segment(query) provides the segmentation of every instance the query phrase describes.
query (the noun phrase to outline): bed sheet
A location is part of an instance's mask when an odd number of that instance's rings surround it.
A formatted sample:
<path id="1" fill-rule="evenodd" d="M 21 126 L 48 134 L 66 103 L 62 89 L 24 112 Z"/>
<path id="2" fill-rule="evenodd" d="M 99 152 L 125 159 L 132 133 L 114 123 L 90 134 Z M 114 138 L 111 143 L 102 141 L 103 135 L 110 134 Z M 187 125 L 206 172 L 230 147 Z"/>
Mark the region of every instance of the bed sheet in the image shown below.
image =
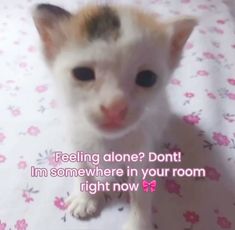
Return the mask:
<path id="1" fill-rule="evenodd" d="M 180 166 L 188 168 L 206 168 L 206 177 L 201 179 L 195 178 L 160 178 L 153 209 L 155 217 L 155 228 L 161 230 L 215 230 L 228 229 L 235 230 L 235 65 L 235 22 L 232 6 L 229 1 L 211 0 L 135 0 L 127 2 L 150 9 L 166 18 L 181 15 L 194 15 L 200 18 L 200 22 L 186 45 L 183 58 L 180 66 L 174 74 L 168 87 L 171 108 L 175 116 L 171 124 L 171 135 L 165 139 L 164 146 L 166 151 L 180 150 L 183 154 L 183 160 Z M 63 128 L 60 122 L 52 77 L 44 63 L 40 51 L 39 39 L 30 15 L 30 9 L 39 0 L 1 0 L 0 13 L 0 125 L 0 230 L 42 230 L 100 230 L 106 229 L 119 230 L 128 216 L 129 207 L 124 198 L 119 199 L 122 194 L 116 194 L 114 198 L 106 197 L 107 208 L 103 210 L 100 216 L 89 221 L 78 221 L 66 213 L 64 201 L 72 187 L 72 178 L 53 178 L 49 177 L 35 178 L 30 175 L 31 166 L 38 166 L 50 169 L 52 167 L 62 167 L 62 163 L 54 162 L 53 157 L 53 150 L 66 150 L 66 137 L 63 132 Z M 77 9 L 89 1 L 69 0 L 71 1 L 51 0 L 46 2 L 61 5 L 70 10 Z M 112 200 L 123 200 L 116 203 Z"/>

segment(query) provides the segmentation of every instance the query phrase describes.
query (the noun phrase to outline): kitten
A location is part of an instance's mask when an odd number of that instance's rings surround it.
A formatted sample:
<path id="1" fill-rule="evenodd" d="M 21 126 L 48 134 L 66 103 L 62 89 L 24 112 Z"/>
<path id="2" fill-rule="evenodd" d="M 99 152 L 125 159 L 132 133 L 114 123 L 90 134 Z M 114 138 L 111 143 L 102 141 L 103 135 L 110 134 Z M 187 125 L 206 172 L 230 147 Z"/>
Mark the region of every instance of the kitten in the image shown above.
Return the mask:
<path id="1" fill-rule="evenodd" d="M 38 4 L 33 13 L 34 22 L 42 40 L 44 54 L 47 62 L 55 76 L 55 81 L 58 86 L 65 108 L 72 143 L 75 150 L 93 153 L 106 153 L 113 151 L 120 153 L 138 153 L 142 151 L 147 152 L 156 150 L 160 145 L 162 134 L 167 125 L 170 113 L 165 93 L 165 89 L 171 75 L 179 62 L 184 45 L 197 23 L 195 19 L 190 17 L 178 18 L 169 22 L 163 22 L 153 16 L 134 7 L 127 6 L 95 5 L 86 6 L 77 13 L 73 14 L 59 7 L 48 4 Z M 144 193 L 140 187 L 138 192 L 130 192 L 131 210 L 129 220 L 125 226 L 125 230 L 149 230 L 153 229 L 151 214 L 152 193 Z M 87 180 L 91 182 L 98 178 L 76 178 L 74 191 L 68 201 L 68 210 L 75 216 L 81 218 L 91 217 L 96 213 L 100 203 L 100 192 L 94 195 L 84 192 L 80 192 L 80 183 Z M 101 162 L 100 167 L 118 168 L 127 166 L 122 164 Z M 135 163 L 136 168 L 145 168 L 150 166 L 147 161 Z M 141 176 L 134 178 L 128 178 L 134 182 L 142 182 Z M 76 167 L 93 167 L 88 163 L 81 163 Z M 110 182 L 116 178 L 109 178 Z"/>

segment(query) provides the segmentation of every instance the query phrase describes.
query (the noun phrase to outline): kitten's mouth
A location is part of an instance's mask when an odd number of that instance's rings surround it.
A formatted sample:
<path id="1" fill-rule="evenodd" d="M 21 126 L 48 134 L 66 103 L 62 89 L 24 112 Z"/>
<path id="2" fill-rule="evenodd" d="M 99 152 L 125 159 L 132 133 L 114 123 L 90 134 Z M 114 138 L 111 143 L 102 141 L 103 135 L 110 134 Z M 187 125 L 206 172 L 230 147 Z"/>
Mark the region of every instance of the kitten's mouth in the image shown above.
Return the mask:
<path id="1" fill-rule="evenodd" d="M 95 122 L 93 123 L 96 128 L 97 131 L 102 135 L 103 135 L 108 138 L 115 138 L 120 137 L 124 135 L 125 135 L 131 131 L 135 128 L 137 123 L 135 122 L 130 124 L 130 123 L 126 121 L 122 121 L 122 122 L 102 122 Z"/>
<path id="2" fill-rule="evenodd" d="M 97 132 L 98 131 L 101 134 L 106 135 L 104 136 L 111 135 L 113 138 L 113 134 L 116 138 L 117 135 L 123 135 L 129 132 L 135 128 L 136 124 L 137 124 L 139 119 L 132 119 L 132 120 L 125 118 L 127 119 L 103 119 L 97 120 L 93 118 L 95 117 L 91 117 L 90 120 L 93 125 L 93 126 Z"/>
<path id="3" fill-rule="evenodd" d="M 114 131 L 119 130 L 123 128 L 123 122 L 105 122 L 107 123 L 103 123 L 101 126 L 101 129 L 107 131 Z"/>

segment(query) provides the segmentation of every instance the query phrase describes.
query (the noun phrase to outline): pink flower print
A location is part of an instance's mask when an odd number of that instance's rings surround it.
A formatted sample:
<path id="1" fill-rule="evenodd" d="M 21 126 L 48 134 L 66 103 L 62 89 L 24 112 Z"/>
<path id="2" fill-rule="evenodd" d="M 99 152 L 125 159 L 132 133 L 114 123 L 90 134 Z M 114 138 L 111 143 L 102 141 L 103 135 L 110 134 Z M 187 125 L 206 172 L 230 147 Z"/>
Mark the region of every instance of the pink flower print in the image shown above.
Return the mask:
<path id="1" fill-rule="evenodd" d="M 215 139 L 216 143 L 217 144 L 221 146 L 228 146 L 230 143 L 230 141 L 227 136 L 224 135 L 218 132 L 213 132 L 213 137 L 212 137 L 214 141 Z"/>
<path id="2" fill-rule="evenodd" d="M 21 62 L 19 65 L 19 67 L 23 69 L 27 67 L 27 63 L 25 62 Z"/>
<path id="3" fill-rule="evenodd" d="M 48 161 L 49 165 L 54 166 L 52 167 L 56 167 L 61 164 L 61 160 L 57 161 L 55 161 L 55 154 L 54 153 L 48 156 Z"/>
<path id="4" fill-rule="evenodd" d="M 223 24 L 221 25 L 225 24 L 226 21 L 221 19 L 220 19 L 216 21 L 218 24 Z"/>
<path id="5" fill-rule="evenodd" d="M 21 219 L 23 220 L 17 220 L 16 225 L 15 223 L 15 228 L 18 230 L 26 230 L 28 226 L 28 225 L 25 219 Z"/>
<path id="6" fill-rule="evenodd" d="M 216 99 L 216 95 L 215 94 L 211 92 L 206 89 L 205 91 L 206 91 L 208 97 L 212 99 Z"/>
<path id="7" fill-rule="evenodd" d="M 59 105 L 57 105 L 57 102 L 54 98 L 52 101 L 51 99 L 50 106 L 51 108 L 55 108 Z"/>
<path id="8" fill-rule="evenodd" d="M 195 96 L 194 93 L 190 92 L 187 92 L 183 95 L 188 98 L 193 98 Z"/>
<path id="9" fill-rule="evenodd" d="M 39 192 L 38 190 L 34 190 L 33 187 L 29 188 L 28 189 L 28 184 L 26 189 L 23 189 L 22 197 L 25 198 L 25 202 L 28 203 L 32 202 L 33 201 L 35 200 L 32 198 L 32 195 L 37 193 Z"/>
<path id="10" fill-rule="evenodd" d="M 6 230 L 6 223 L 2 223 L 0 219 L 0 230 Z"/>
<path id="11" fill-rule="evenodd" d="M 223 229 L 231 229 L 232 224 L 231 223 L 226 217 L 218 217 L 217 220 L 217 224 Z"/>
<path id="12" fill-rule="evenodd" d="M 210 74 L 205 70 L 199 70 L 198 72 L 197 70 L 197 75 L 200 76 L 208 76 Z"/>
<path id="13" fill-rule="evenodd" d="M 194 93 L 190 92 L 186 92 L 184 95 L 187 99 L 184 103 L 183 105 L 189 104 L 191 99 L 195 96 Z"/>
<path id="14" fill-rule="evenodd" d="M 192 114 L 184 116 L 183 115 L 183 120 L 187 123 L 193 125 L 195 125 L 199 123 L 200 119 L 201 118 L 197 115 Z"/>
<path id="15" fill-rule="evenodd" d="M 229 80 L 228 78 L 228 83 L 232 85 L 235 85 L 235 78 L 230 78 Z"/>
<path id="16" fill-rule="evenodd" d="M 40 85 L 38 86 L 37 86 L 35 90 L 39 93 L 42 93 L 47 91 L 48 89 L 49 88 L 45 85 Z"/>
<path id="17" fill-rule="evenodd" d="M 33 201 L 33 198 L 29 197 L 28 196 L 25 200 L 26 203 L 31 203 L 29 202 Z"/>
<path id="18" fill-rule="evenodd" d="M 189 42 L 187 42 L 185 46 L 186 49 L 188 50 L 193 48 L 193 43 Z"/>
<path id="19" fill-rule="evenodd" d="M 166 190 L 170 193 L 174 193 L 180 196 L 181 196 L 180 191 L 181 186 L 177 183 L 176 184 L 175 180 L 167 179 L 165 183 L 165 186 Z"/>
<path id="20" fill-rule="evenodd" d="M 220 34 L 224 34 L 224 31 L 221 29 L 217 27 L 215 27 L 213 28 L 216 33 Z"/>
<path id="21" fill-rule="evenodd" d="M 227 93 L 228 98 L 232 100 L 235 100 L 235 93 L 228 92 L 230 93 Z"/>
<path id="22" fill-rule="evenodd" d="M 181 84 L 180 80 L 179 80 L 175 78 L 173 78 L 170 82 L 171 84 L 176 85 L 180 85 Z"/>
<path id="23" fill-rule="evenodd" d="M 175 152 L 180 152 L 182 156 L 183 154 L 184 156 L 184 154 L 180 148 L 176 146 L 173 147 L 168 149 L 169 151 L 169 153 L 173 154 Z"/>
<path id="24" fill-rule="evenodd" d="M 205 30 L 201 29 L 199 29 L 199 33 L 203 34 L 207 34 L 207 32 Z"/>
<path id="25" fill-rule="evenodd" d="M 203 4 L 200 4 L 199 6 L 198 4 L 198 8 L 202 10 L 208 10 L 209 9 L 208 5 Z"/>
<path id="26" fill-rule="evenodd" d="M 15 117 L 20 115 L 21 113 L 22 112 L 18 109 L 11 109 L 11 112 L 14 117 L 15 115 Z"/>
<path id="27" fill-rule="evenodd" d="M 210 180 L 219 181 L 221 175 L 220 175 L 216 169 L 212 167 L 207 166 L 205 167 L 206 173 L 206 175 Z"/>
<path id="28" fill-rule="evenodd" d="M 213 93 L 209 92 L 208 91 L 207 96 L 212 99 L 216 99 L 216 97 Z"/>
<path id="29" fill-rule="evenodd" d="M 35 126 L 32 126 L 27 129 L 27 133 L 32 136 L 36 136 L 40 133 L 40 129 L 39 128 Z"/>
<path id="30" fill-rule="evenodd" d="M 223 24 L 227 23 L 226 22 L 226 20 L 220 19 L 216 21 L 218 22 L 217 23 L 222 25 Z"/>
<path id="31" fill-rule="evenodd" d="M 0 154 L 0 163 L 4 163 L 6 159 L 6 157 L 4 155 Z"/>
<path id="32" fill-rule="evenodd" d="M 0 143 L 2 143 L 5 139 L 6 137 L 4 133 L 0 133 Z"/>
<path id="33" fill-rule="evenodd" d="M 220 59 L 224 59 L 225 56 L 222 54 L 218 54 L 218 56 Z"/>
<path id="34" fill-rule="evenodd" d="M 27 165 L 26 161 L 19 161 L 18 164 L 18 169 L 24 169 L 28 166 Z"/>
<path id="35" fill-rule="evenodd" d="M 25 198 L 25 202 L 28 203 L 29 203 L 34 200 L 30 195 L 30 193 L 29 192 L 24 190 L 22 196 Z"/>
<path id="36" fill-rule="evenodd" d="M 183 214 L 183 215 L 186 221 L 192 224 L 197 224 L 195 223 L 199 222 L 199 215 L 192 211 L 188 211 Z"/>
<path id="37" fill-rule="evenodd" d="M 211 60 L 215 59 L 215 57 L 213 53 L 209 52 L 204 52 L 203 55 L 206 59 L 211 59 Z"/>
<path id="38" fill-rule="evenodd" d="M 36 49 L 35 46 L 29 46 L 28 48 L 28 52 L 33 53 L 37 50 Z"/>
<path id="39" fill-rule="evenodd" d="M 231 123 L 235 121 L 235 114 L 233 114 L 225 113 L 224 115 L 223 113 L 223 118 L 227 121 Z"/>
<path id="40" fill-rule="evenodd" d="M 65 203 L 63 198 L 61 197 L 62 198 L 56 197 L 55 196 L 54 205 L 61 210 L 65 210 L 67 207 L 67 205 Z"/>

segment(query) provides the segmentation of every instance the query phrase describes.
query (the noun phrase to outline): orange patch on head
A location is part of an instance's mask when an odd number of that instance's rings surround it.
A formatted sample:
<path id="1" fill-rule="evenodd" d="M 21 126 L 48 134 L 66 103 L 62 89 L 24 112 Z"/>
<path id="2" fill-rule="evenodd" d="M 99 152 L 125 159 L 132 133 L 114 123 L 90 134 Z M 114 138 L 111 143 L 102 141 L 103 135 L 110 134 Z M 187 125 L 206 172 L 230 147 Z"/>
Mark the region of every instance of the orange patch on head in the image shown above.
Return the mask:
<path id="1" fill-rule="evenodd" d="M 73 36 L 76 40 L 85 42 L 86 41 L 91 41 L 97 39 L 101 39 L 108 40 L 112 39 L 115 40 L 118 38 L 120 26 L 120 21 L 117 13 L 113 7 L 107 6 L 102 6 L 90 5 L 85 7 L 80 11 L 71 17 L 71 20 L 65 25 L 69 31 Z"/>
<path id="2" fill-rule="evenodd" d="M 88 40 L 87 37 L 86 24 L 87 20 L 98 13 L 99 11 L 99 10 L 98 6 L 92 5 L 90 5 L 84 8 L 80 11 L 73 15 L 73 17 L 64 25 L 66 30 L 74 36 L 71 37 L 79 41 L 84 41 Z"/>

